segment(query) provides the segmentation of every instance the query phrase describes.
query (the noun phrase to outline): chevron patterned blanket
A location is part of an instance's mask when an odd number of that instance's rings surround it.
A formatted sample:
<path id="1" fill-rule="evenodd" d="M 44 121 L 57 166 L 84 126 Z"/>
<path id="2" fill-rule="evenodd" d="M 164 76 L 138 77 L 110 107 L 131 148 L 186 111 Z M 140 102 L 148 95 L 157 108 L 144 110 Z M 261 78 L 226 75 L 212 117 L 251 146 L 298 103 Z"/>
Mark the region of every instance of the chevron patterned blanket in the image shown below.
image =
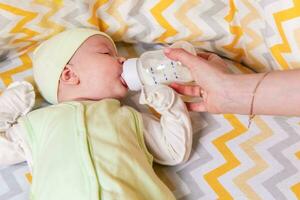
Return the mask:
<path id="1" fill-rule="evenodd" d="M 273 70 L 286 70 L 300 67 L 300 0 L 150 0 L 84 0 L 55 0 L 51 1 L 37 0 L 0 0 L 0 90 L 12 82 L 19 80 L 27 80 L 32 82 L 31 59 L 32 51 L 40 42 L 65 29 L 75 27 L 86 27 L 98 29 L 107 33 L 118 43 L 119 53 L 129 58 L 137 56 L 143 52 L 155 48 L 160 48 L 162 44 L 183 40 L 189 41 L 200 50 L 212 51 L 227 58 L 231 69 L 236 73 L 249 73 Z M 156 172 L 174 193 L 178 199 L 192 200 L 201 199 L 289 199 L 300 199 L 300 117 L 257 116 L 250 129 L 247 129 L 247 116 L 226 114 L 222 115 L 191 113 L 194 131 L 194 140 L 191 158 L 186 164 L 174 167 L 155 166 Z M 25 162 L 14 166 L 0 168 L 0 200 L 21 200 L 28 199 L 31 177 Z M 148 109 L 137 104 L 138 94 L 133 93 L 124 101 L 140 110 L 150 112 Z M 44 106 L 44 101 L 38 95 L 37 106 Z"/>

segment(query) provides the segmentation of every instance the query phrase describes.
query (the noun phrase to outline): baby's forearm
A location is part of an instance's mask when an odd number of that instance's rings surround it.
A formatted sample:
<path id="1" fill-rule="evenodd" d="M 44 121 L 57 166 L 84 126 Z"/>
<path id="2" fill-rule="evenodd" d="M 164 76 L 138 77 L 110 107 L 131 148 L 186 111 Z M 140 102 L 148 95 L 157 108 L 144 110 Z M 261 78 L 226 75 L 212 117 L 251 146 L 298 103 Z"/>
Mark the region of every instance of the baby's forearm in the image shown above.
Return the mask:
<path id="1" fill-rule="evenodd" d="M 264 78 L 259 85 L 255 93 L 253 105 L 253 114 L 272 115 L 300 116 L 300 69 L 295 70 L 281 71 L 273 71 Z M 250 114 L 251 101 L 254 89 L 259 81 L 263 78 L 263 73 L 259 73 L 257 74 L 229 75 L 227 84 L 225 83 L 226 90 L 225 95 L 228 100 L 222 107 L 225 113 Z"/>

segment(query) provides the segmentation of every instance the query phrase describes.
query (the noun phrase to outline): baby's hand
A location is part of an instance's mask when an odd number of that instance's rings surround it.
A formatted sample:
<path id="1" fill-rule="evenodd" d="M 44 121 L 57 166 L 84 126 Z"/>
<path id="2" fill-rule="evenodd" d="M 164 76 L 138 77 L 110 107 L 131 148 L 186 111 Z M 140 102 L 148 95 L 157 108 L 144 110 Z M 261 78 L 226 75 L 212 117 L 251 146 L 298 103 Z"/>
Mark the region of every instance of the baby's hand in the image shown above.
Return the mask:
<path id="1" fill-rule="evenodd" d="M 4 91 L 0 97 L 0 131 L 4 131 L 14 124 L 17 120 L 17 118 L 23 115 L 24 115 L 30 111 L 34 105 L 35 101 L 35 95 L 33 87 L 30 83 L 24 81 L 22 82 L 15 82 L 9 85 Z"/>
<path id="2" fill-rule="evenodd" d="M 165 85 L 155 85 L 153 86 L 144 86 L 141 93 L 140 100 L 139 99 L 140 104 L 147 104 L 155 109 L 156 111 L 161 112 L 171 107 L 174 101 L 175 96 L 174 92 L 175 93 L 173 89 Z"/>

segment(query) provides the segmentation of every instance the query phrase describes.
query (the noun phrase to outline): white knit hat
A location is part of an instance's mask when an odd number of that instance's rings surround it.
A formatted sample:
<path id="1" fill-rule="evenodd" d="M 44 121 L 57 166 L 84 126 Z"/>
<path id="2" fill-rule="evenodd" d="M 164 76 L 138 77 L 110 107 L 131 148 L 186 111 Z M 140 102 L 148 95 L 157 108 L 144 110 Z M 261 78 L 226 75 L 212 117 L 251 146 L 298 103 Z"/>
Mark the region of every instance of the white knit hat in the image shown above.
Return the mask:
<path id="1" fill-rule="evenodd" d="M 106 34 L 102 32 L 96 30 L 83 28 L 77 28 L 64 31 L 52 37 L 37 47 L 33 54 L 33 73 L 35 81 L 41 94 L 49 103 L 54 104 L 58 103 L 57 95 L 58 89 L 59 80 L 62 72 L 64 68 L 81 44 L 91 36 L 96 35 L 101 35 L 106 37 L 110 39 L 116 50 L 116 47 L 112 39 Z"/>

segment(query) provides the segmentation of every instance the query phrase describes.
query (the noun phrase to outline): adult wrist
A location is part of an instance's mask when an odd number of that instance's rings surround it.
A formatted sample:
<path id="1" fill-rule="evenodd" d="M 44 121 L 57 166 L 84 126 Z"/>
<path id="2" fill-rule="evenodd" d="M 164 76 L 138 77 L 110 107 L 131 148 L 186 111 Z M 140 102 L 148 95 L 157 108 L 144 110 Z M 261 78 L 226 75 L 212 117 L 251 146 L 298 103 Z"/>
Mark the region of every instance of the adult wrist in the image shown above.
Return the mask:
<path id="1" fill-rule="evenodd" d="M 221 108 L 222 113 L 247 114 L 248 116 L 252 97 L 253 97 L 253 91 L 258 80 L 259 80 L 260 76 L 257 76 L 257 74 L 227 74 L 224 82 L 224 86 L 223 91 L 224 101 L 222 104 L 220 110 Z"/>

